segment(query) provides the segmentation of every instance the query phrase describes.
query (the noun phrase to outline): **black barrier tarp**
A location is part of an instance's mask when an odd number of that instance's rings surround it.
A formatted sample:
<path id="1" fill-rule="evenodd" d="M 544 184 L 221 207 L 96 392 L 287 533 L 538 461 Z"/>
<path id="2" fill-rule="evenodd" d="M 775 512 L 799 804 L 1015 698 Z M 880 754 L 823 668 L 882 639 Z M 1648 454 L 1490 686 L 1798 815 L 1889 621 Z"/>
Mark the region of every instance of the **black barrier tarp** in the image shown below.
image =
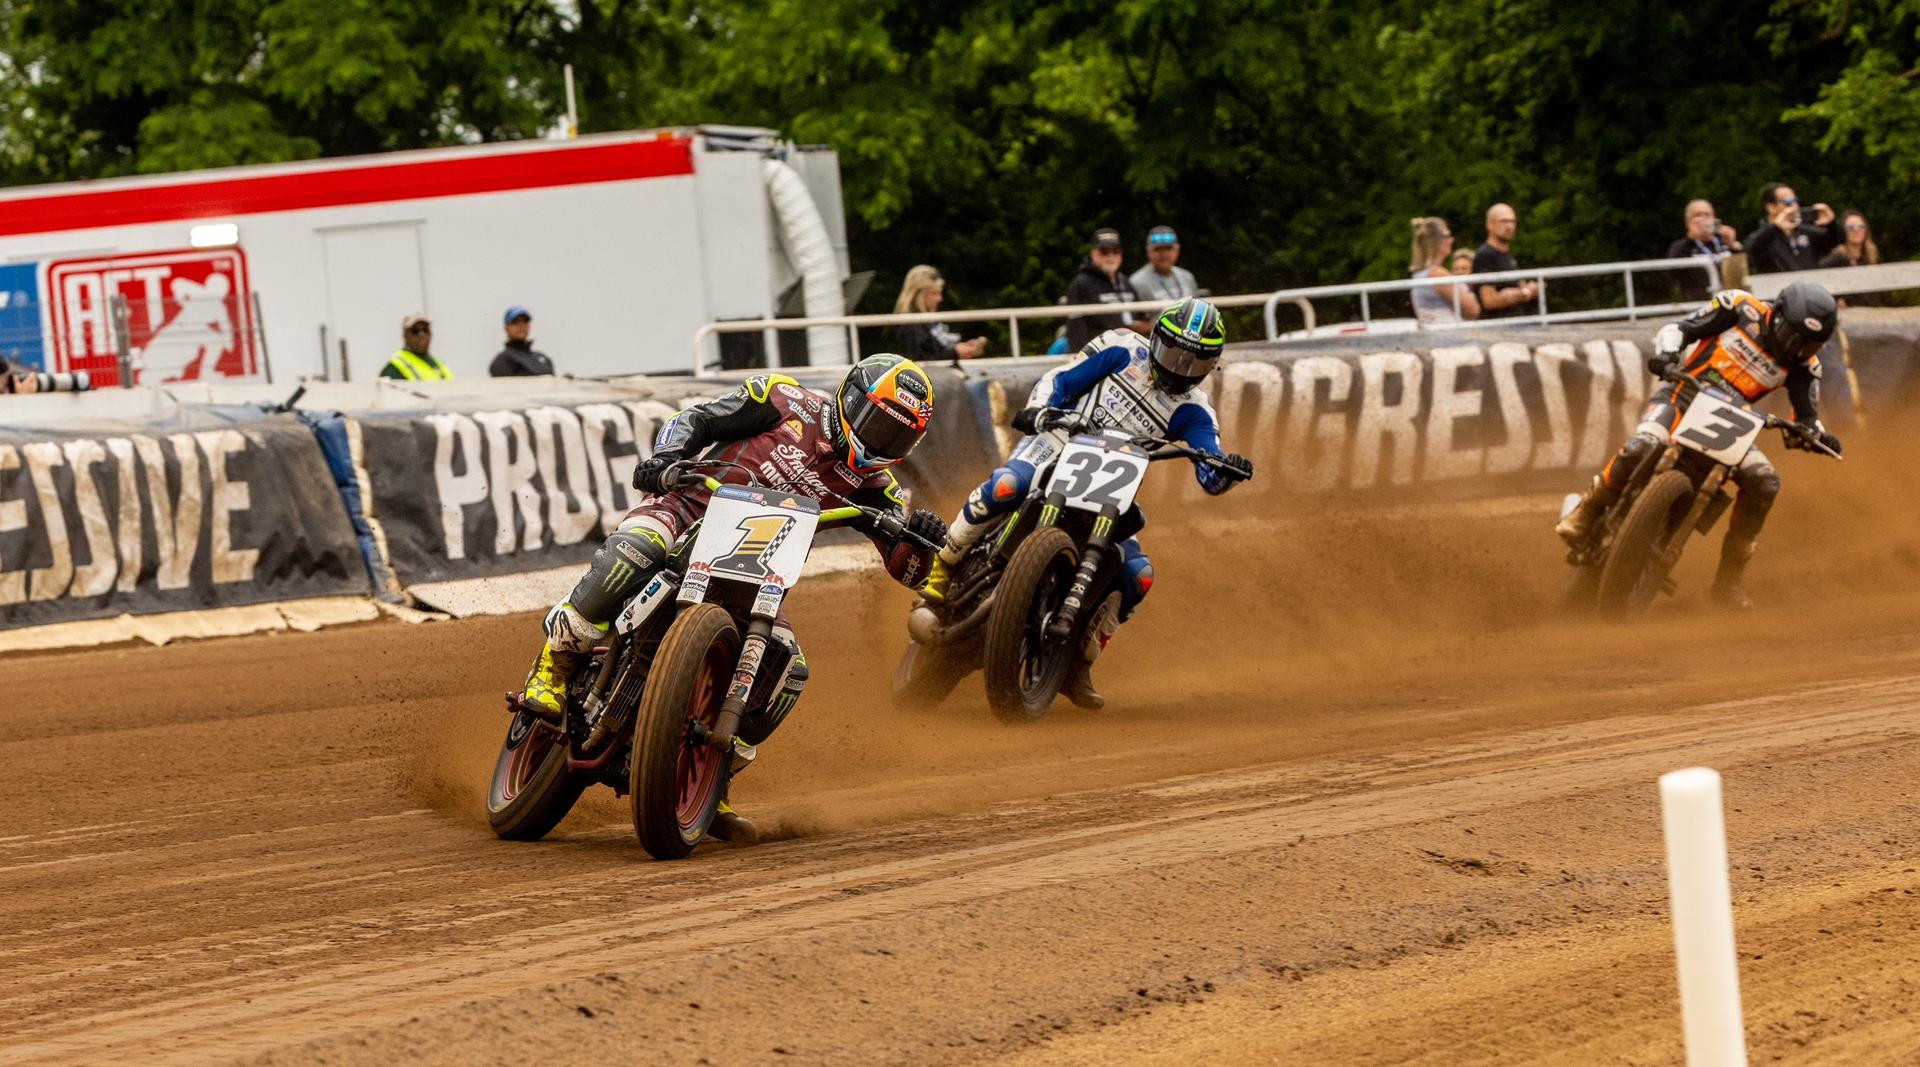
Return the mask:
<path id="1" fill-rule="evenodd" d="M 659 426 L 682 406 L 738 389 L 738 381 L 678 382 L 673 392 L 642 398 L 449 412 L 356 415 L 368 485 L 366 509 L 383 534 L 388 559 L 403 585 L 482 577 L 585 563 L 638 497 L 629 482 L 637 458 L 649 454 Z M 936 416 L 926 442 L 899 470 L 902 481 L 918 492 L 938 492 L 962 484 L 994 457 L 962 374 L 934 367 Z M 809 385 L 830 391 L 840 373 L 797 370 L 794 374 Z"/>
<path id="2" fill-rule="evenodd" d="M 0 428 L 0 623 L 6 627 L 368 592 L 367 577 L 344 509 L 312 433 L 294 416 L 225 408 L 191 421 L 192 429 L 154 430 L 146 424 L 87 434 Z"/>

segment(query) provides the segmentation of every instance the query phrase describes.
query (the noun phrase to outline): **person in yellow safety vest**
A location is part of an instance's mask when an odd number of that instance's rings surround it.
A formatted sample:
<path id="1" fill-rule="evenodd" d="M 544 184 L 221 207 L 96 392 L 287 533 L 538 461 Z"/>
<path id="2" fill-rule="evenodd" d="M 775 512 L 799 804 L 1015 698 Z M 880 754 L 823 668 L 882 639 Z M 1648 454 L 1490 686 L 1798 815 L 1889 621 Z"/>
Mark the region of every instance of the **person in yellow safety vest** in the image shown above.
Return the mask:
<path id="1" fill-rule="evenodd" d="M 453 376 L 449 368 L 429 352 L 432 333 L 430 321 L 423 314 L 411 314 L 403 320 L 403 347 L 395 352 L 379 373 L 379 377 L 412 381 L 427 380 L 451 380 Z"/>

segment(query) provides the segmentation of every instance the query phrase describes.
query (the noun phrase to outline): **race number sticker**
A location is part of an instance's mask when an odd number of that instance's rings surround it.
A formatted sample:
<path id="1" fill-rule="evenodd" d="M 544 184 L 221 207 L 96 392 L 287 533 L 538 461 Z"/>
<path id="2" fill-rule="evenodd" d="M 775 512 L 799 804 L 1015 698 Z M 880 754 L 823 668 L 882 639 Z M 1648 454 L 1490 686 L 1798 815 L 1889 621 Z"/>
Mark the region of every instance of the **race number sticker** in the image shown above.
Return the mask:
<path id="1" fill-rule="evenodd" d="M 693 603 L 707 594 L 703 583 L 696 589 L 695 575 L 706 575 L 712 580 L 751 584 L 759 596 L 768 585 L 782 590 L 791 588 L 800 578 L 818 523 L 819 508 L 816 500 L 795 494 L 769 492 L 728 485 L 713 495 L 692 549 L 687 583 L 682 587 L 680 601 Z"/>
<path id="2" fill-rule="evenodd" d="M 1703 392 L 1696 397 L 1671 435 L 1674 442 L 1704 454 L 1718 462 L 1730 466 L 1737 465 L 1752 447 L 1755 438 L 1766 424 L 1761 416 Z"/>
<path id="3" fill-rule="evenodd" d="M 1133 503 L 1149 463 L 1146 455 L 1136 450 L 1112 450 L 1077 440 L 1068 445 L 1054 469 L 1048 492 L 1062 494 L 1064 507 L 1095 512 L 1109 508 L 1115 513 L 1124 512 Z"/>

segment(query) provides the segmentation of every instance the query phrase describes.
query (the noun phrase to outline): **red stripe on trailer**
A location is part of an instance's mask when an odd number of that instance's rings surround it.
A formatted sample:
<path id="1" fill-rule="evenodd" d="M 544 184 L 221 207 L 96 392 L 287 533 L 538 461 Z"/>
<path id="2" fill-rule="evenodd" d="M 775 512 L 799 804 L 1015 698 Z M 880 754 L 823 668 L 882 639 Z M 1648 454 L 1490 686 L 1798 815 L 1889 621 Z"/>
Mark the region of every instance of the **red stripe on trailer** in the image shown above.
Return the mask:
<path id="1" fill-rule="evenodd" d="M 464 158 L 319 169 L 301 172 L 0 199 L 0 236 L 72 230 L 507 191 L 692 174 L 692 141 L 682 137 L 602 145 L 494 153 Z"/>

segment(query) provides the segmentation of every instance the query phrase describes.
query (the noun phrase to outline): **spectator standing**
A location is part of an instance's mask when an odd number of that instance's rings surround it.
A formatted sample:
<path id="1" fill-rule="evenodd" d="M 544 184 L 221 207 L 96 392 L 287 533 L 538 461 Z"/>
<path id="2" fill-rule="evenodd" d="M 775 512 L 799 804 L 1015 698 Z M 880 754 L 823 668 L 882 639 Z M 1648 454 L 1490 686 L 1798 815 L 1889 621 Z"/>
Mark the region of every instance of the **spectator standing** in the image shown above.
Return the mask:
<path id="1" fill-rule="evenodd" d="M 423 314 L 415 313 L 403 318 L 403 347 L 396 351 L 379 373 L 379 377 L 412 381 L 427 380 L 451 380 L 453 376 L 448 368 L 429 351 L 432 333 L 430 321 Z"/>
<path id="2" fill-rule="evenodd" d="M 1686 234 L 1672 243 L 1667 252 L 1667 258 L 1685 258 L 1691 256 L 1710 256 L 1722 262 L 1731 254 L 1744 249 L 1733 227 L 1720 221 L 1715 215 L 1713 204 L 1703 199 L 1694 199 L 1687 204 L 1684 215 Z"/>
<path id="3" fill-rule="evenodd" d="M 507 339 L 503 348 L 493 359 L 489 367 L 490 377 L 549 376 L 555 374 L 549 356 L 532 348 L 529 340 L 531 320 L 530 312 L 526 308 L 516 305 L 507 309 L 504 316 L 504 326 Z"/>
<path id="4" fill-rule="evenodd" d="M 1517 230 L 1517 216 L 1509 204 L 1497 203 L 1488 209 L 1485 218 L 1487 239 L 1475 252 L 1472 268 L 1474 274 L 1495 273 L 1519 270 L 1519 266 L 1511 251 L 1511 242 Z M 1528 304 L 1536 300 L 1542 283 L 1530 280 L 1521 282 L 1485 283 L 1477 285 L 1477 295 L 1483 320 L 1528 314 Z"/>
<path id="5" fill-rule="evenodd" d="M 1088 255 L 1069 284 L 1063 303 L 1071 305 L 1131 303 L 1137 299 L 1126 275 L 1121 270 L 1123 254 L 1119 231 L 1109 228 L 1100 228 L 1093 235 Z M 1095 336 L 1110 329 L 1126 327 L 1146 334 L 1148 324 L 1136 321 L 1130 312 L 1115 312 L 1110 314 L 1079 316 L 1067 320 L 1067 338 L 1069 351 L 1076 352 Z"/>
<path id="6" fill-rule="evenodd" d="M 1424 327 L 1459 325 L 1462 321 L 1477 319 L 1480 313 L 1479 302 L 1464 283 L 1412 289 L 1412 300 L 1417 318 Z M 1445 264 L 1452 253 L 1454 237 L 1446 220 L 1436 217 L 1412 219 L 1412 238 L 1410 274 L 1414 279 L 1448 277 L 1452 274 Z"/>
<path id="7" fill-rule="evenodd" d="M 1881 259 L 1869 225 L 1863 213 L 1857 210 L 1847 210 L 1838 217 L 1843 241 L 1819 261 L 1820 268 L 1838 268 L 1879 264 Z M 1880 301 L 1874 294 L 1853 294 L 1840 301 L 1841 306 L 1872 306 Z"/>
<path id="8" fill-rule="evenodd" d="M 1835 213 L 1826 203 L 1816 203 L 1806 208 L 1813 215 L 1810 221 L 1792 187 L 1779 183 L 1769 183 L 1762 188 L 1762 203 L 1766 219 L 1745 241 L 1751 273 L 1756 274 L 1814 269 L 1822 257 L 1840 241 L 1839 228 L 1832 225 Z"/>
<path id="9" fill-rule="evenodd" d="M 1146 245 L 1148 263 L 1130 276 L 1129 280 L 1139 299 L 1159 301 L 1170 304 L 1199 294 L 1197 281 L 1191 272 L 1177 265 L 1180 252 L 1180 245 L 1176 232 L 1169 226 L 1161 225 L 1149 230 Z"/>
<path id="10" fill-rule="evenodd" d="M 1703 199 L 1688 201 L 1684 211 L 1685 235 L 1673 242 L 1667 250 L 1667 258 L 1676 259 L 1698 256 L 1710 257 L 1718 269 L 1734 254 L 1745 250 L 1735 230 L 1717 218 L 1712 203 Z M 1685 273 L 1681 285 L 1686 298 L 1704 300 L 1708 295 L 1709 284 L 1702 275 Z M 1727 281 L 1723 272 L 1722 277 L 1723 286 Z"/>
<path id="11" fill-rule="evenodd" d="M 1456 276 L 1465 276 L 1471 274 L 1474 257 L 1474 251 L 1466 249 L 1456 249 L 1451 253 L 1447 266 L 1450 273 Z"/>
<path id="12" fill-rule="evenodd" d="M 961 340 L 956 332 L 942 322 L 901 324 L 893 328 L 893 341 L 896 353 L 916 361 L 972 359 L 984 354 L 984 336 Z M 912 267 L 907 274 L 893 308 L 894 314 L 936 313 L 944 302 L 944 280 L 936 268 L 925 264 Z"/>
<path id="13" fill-rule="evenodd" d="M 1841 242 L 1830 252 L 1820 260 L 1818 266 L 1824 268 L 1832 268 L 1879 264 L 1881 259 L 1869 225 L 1863 213 L 1857 210 L 1848 210 L 1840 215 Z"/>

